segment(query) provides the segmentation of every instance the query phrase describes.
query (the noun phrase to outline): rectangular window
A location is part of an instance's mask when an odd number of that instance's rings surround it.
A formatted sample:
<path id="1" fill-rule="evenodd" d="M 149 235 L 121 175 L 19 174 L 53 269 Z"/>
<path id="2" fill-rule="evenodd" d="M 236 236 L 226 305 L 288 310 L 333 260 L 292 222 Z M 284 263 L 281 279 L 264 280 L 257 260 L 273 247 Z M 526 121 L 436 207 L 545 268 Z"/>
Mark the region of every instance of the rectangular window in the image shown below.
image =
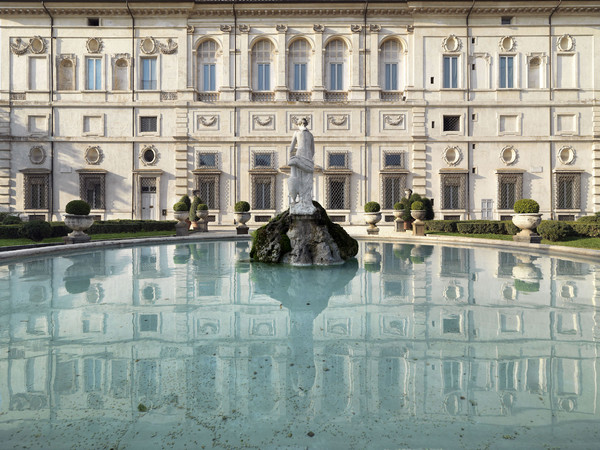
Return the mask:
<path id="1" fill-rule="evenodd" d="M 444 115 L 443 118 L 443 130 L 444 132 L 453 131 L 460 131 L 460 115 Z"/>
<path id="2" fill-rule="evenodd" d="M 26 173 L 24 183 L 25 196 L 24 209 L 44 209 L 48 208 L 49 174 L 41 174 L 29 175 Z"/>
<path id="3" fill-rule="evenodd" d="M 260 177 L 258 176 L 253 178 L 253 202 L 252 209 L 257 210 L 274 209 L 273 198 L 273 187 L 274 180 L 270 177 Z"/>
<path id="4" fill-rule="evenodd" d="M 514 203 L 518 200 L 522 198 L 523 192 L 523 174 L 500 174 L 498 181 L 498 209 L 513 209 Z"/>
<path id="5" fill-rule="evenodd" d="M 145 332 L 156 332 L 158 328 L 158 314 L 140 314 L 139 318 L 140 324 L 140 331 Z"/>
<path id="6" fill-rule="evenodd" d="M 142 67 L 141 80 L 142 84 L 141 89 L 144 90 L 156 90 L 157 88 L 156 60 L 156 58 L 142 58 Z"/>
<path id="7" fill-rule="evenodd" d="M 82 173 L 80 176 L 80 198 L 90 204 L 92 209 L 105 209 L 105 175 L 102 173 Z"/>
<path id="8" fill-rule="evenodd" d="M 102 88 L 101 79 L 102 81 L 101 64 L 101 58 L 87 58 L 87 81 L 86 90 L 99 90 Z"/>
<path id="9" fill-rule="evenodd" d="M 504 25 L 508 25 L 512 24 L 513 17 L 511 16 L 505 16 L 501 17 L 501 24 Z"/>
<path id="10" fill-rule="evenodd" d="M 400 201 L 404 195 L 404 191 L 406 187 L 406 174 L 382 174 L 383 195 L 382 202 L 383 209 L 393 209 L 394 204 Z"/>
<path id="11" fill-rule="evenodd" d="M 339 90 L 339 91 L 343 90 L 343 63 L 330 63 L 330 90 L 334 91 Z"/>
<path id="12" fill-rule="evenodd" d="M 207 204 L 211 211 L 218 210 L 219 208 L 219 175 L 210 175 L 196 175 L 196 192 L 203 203 Z"/>
<path id="13" fill-rule="evenodd" d="M 327 156 L 329 157 L 328 166 L 329 167 L 345 168 L 346 166 L 346 154 L 344 153 L 331 153 Z"/>
<path id="14" fill-rule="evenodd" d="M 207 92 L 216 91 L 216 80 L 215 76 L 216 70 L 216 64 L 203 64 L 203 90 Z"/>
<path id="15" fill-rule="evenodd" d="M 140 132 L 156 132 L 157 130 L 157 117 L 155 116 L 140 116 Z"/>
<path id="16" fill-rule="evenodd" d="M 442 174 L 442 209 L 465 209 L 466 178 L 466 174 Z"/>
<path id="17" fill-rule="evenodd" d="M 402 153 L 386 153 L 384 157 L 384 167 L 390 167 L 403 168 L 403 162 Z"/>
<path id="18" fill-rule="evenodd" d="M 500 75 L 499 88 L 513 88 L 514 86 L 513 80 L 514 66 L 514 56 L 500 56 Z"/>
<path id="19" fill-rule="evenodd" d="M 254 155 L 254 167 L 271 167 L 271 157 L 272 155 L 268 153 L 258 153 Z"/>
<path id="20" fill-rule="evenodd" d="M 556 173 L 556 205 L 557 209 L 580 209 L 581 174 L 579 173 Z"/>
<path id="21" fill-rule="evenodd" d="M 444 56 L 443 65 L 443 71 L 444 69 L 443 78 L 443 88 L 458 88 L 458 56 Z"/>
<path id="22" fill-rule="evenodd" d="M 217 167 L 217 154 L 215 153 L 199 153 L 198 156 L 198 167 L 201 168 L 213 168 Z"/>
<path id="23" fill-rule="evenodd" d="M 306 63 L 295 63 L 294 66 L 294 91 L 305 91 L 307 88 L 307 67 Z"/>
<path id="24" fill-rule="evenodd" d="M 328 176 L 326 179 L 326 209 L 341 210 L 349 208 L 349 176 Z"/>
<path id="25" fill-rule="evenodd" d="M 398 89 L 397 76 L 398 63 L 385 63 L 385 91 L 394 91 Z"/>
<path id="26" fill-rule="evenodd" d="M 258 91 L 270 91 L 270 63 L 258 63 Z"/>

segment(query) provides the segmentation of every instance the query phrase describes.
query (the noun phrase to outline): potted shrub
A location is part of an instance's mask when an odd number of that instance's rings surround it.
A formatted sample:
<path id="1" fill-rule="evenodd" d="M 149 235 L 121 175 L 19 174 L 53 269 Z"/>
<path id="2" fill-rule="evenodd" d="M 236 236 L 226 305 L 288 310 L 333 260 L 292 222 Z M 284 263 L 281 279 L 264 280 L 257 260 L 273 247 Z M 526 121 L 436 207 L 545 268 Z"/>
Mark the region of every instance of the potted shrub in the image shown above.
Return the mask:
<path id="1" fill-rule="evenodd" d="M 203 203 L 201 199 L 197 196 L 194 196 L 189 211 L 190 230 L 195 230 L 198 228 L 197 215 L 197 208 L 199 204 Z"/>
<path id="2" fill-rule="evenodd" d="M 411 204 L 411 215 L 415 220 L 417 222 L 422 222 L 426 215 L 426 212 L 423 201 L 416 201 Z"/>
<path id="3" fill-rule="evenodd" d="M 208 218 L 209 210 L 208 205 L 203 203 L 199 203 L 196 209 L 196 214 L 198 218 L 198 231 L 203 232 L 208 232 Z"/>
<path id="4" fill-rule="evenodd" d="M 393 214 L 395 218 L 395 227 L 396 231 L 401 232 L 399 231 L 404 231 L 403 218 L 402 218 L 404 211 L 403 203 L 401 201 L 397 202 L 393 205 Z"/>
<path id="5" fill-rule="evenodd" d="M 521 241 L 533 243 L 541 243 L 541 237 L 533 231 L 541 222 L 541 214 L 539 214 L 539 205 L 535 200 L 529 199 L 522 199 L 515 202 L 514 207 L 515 214 L 512 219 L 513 224 L 522 230 L 512 238 L 517 241 Z"/>
<path id="6" fill-rule="evenodd" d="M 411 213 L 410 207 L 410 203 L 408 198 L 404 197 L 399 201 L 402 211 L 401 218 L 404 222 L 404 231 L 412 229 L 412 223 L 413 219 Z"/>
<path id="7" fill-rule="evenodd" d="M 365 221 L 369 226 L 367 229 L 368 234 L 378 234 L 379 229 L 376 225 L 381 219 L 380 204 L 374 201 L 370 201 L 365 204 L 364 209 L 364 217 Z"/>
<path id="8" fill-rule="evenodd" d="M 249 212 L 250 210 L 250 204 L 245 201 L 238 201 L 234 206 L 234 216 L 237 223 L 238 224 L 236 228 L 238 234 L 248 234 L 248 228 L 246 224 L 250 219 L 251 216 Z"/>
<path id="9" fill-rule="evenodd" d="M 89 215 L 91 208 L 89 204 L 82 200 L 74 200 L 67 203 L 65 210 L 66 214 L 64 220 L 65 225 L 73 231 L 64 238 L 65 244 L 87 242 L 91 240 L 90 236 L 83 232 L 88 229 L 94 222 L 93 218 Z"/>
<path id="10" fill-rule="evenodd" d="M 188 235 L 188 225 L 186 222 L 189 216 L 189 207 L 184 201 L 179 201 L 173 205 L 174 216 L 179 222 L 175 225 L 176 229 L 176 236 L 184 236 Z"/>

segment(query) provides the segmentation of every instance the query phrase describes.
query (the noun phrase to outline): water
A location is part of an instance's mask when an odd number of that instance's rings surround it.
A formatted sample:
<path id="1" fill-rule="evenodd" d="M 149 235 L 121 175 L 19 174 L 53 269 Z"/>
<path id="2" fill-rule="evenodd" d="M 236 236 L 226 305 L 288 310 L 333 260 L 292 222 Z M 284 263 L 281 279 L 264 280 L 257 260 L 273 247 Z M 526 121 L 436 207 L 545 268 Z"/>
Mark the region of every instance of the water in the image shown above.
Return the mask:
<path id="1" fill-rule="evenodd" d="M 600 311 L 600 276 L 597 265 L 564 259 L 539 258 L 497 250 L 362 242 L 357 261 L 330 268 L 294 268 L 248 263 L 248 243 L 207 242 L 187 245 L 125 248 L 36 259 L 0 266 L 0 440 L 2 448 L 309 448 L 385 448 L 430 447 L 503 448 L 596 448 L 600 434 L 599 389 Z"/>

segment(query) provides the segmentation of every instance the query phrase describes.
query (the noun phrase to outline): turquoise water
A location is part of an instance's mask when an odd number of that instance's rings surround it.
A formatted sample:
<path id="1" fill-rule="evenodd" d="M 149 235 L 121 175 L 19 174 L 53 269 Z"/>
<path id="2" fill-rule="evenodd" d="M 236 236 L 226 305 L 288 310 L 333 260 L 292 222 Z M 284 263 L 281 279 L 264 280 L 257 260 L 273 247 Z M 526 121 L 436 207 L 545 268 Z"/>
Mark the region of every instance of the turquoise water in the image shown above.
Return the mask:
<path id="1" fill-rule="evenodd" d="M 404 448 L 408 447 L 523 448 L 596 448 L 600 437 L 600 305 L 600 275 L 596 264 L 485 249 L 361 242 L 357 260 L 332 268 L 296 268 L 249 263 L 247 242 L 208 242 L 191 244 L 112 249 L 25 260 L 0 267 L 0 448 Z"/>

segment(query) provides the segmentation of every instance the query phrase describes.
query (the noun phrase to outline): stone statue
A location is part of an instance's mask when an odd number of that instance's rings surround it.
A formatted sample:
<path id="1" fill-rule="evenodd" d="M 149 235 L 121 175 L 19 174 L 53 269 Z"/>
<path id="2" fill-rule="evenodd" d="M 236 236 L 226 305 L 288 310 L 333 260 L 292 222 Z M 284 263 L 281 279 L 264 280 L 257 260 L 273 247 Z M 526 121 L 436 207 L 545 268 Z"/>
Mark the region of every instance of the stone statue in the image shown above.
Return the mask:
<path id="1" fill-rule="evenodd" d="M 306 118 L 302 118 L 299 122 L 298 126 L 299 130 L 294 133 L 291 144 L 289 165 L 291 168 L 291 175 L 288 181 L 290 212 L 291 215 L 312 215 L 316 210 L 312 202 L 313 175 L 314 169 L 314 139 L 312 134 L 307 128 L 308 122 Z"/>

